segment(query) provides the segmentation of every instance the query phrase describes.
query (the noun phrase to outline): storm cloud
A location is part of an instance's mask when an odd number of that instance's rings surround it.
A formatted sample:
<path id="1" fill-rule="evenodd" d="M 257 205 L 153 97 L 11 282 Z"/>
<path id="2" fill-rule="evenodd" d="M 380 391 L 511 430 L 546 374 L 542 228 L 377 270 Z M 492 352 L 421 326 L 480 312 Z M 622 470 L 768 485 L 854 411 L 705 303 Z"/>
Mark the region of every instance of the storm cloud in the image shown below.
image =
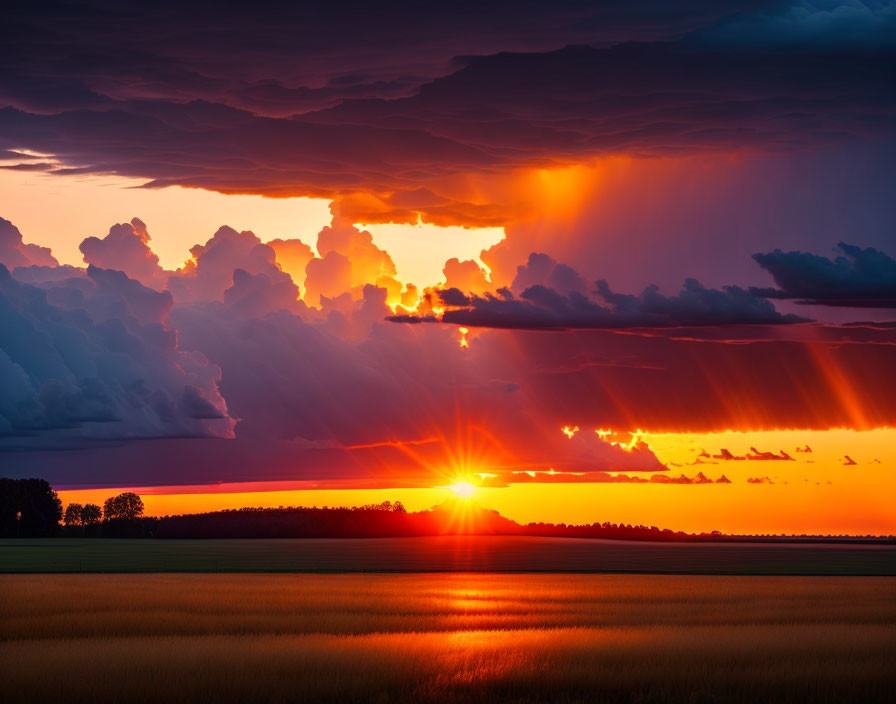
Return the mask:
<path id="1" fill-rule="evenodd" d="M 172 305 L 171 295 L 146 288 L 121 272 L 90 267 L 85 277 L 55 282 L 46 290 L 18 282 L 0 265 L 0 370 L 3 392 L 0 396 L 0 435 L 5 436 L 7 449 L 41 448 L 72 445 L 90 441 L 172 436 L 177 437 L 231 436 L 234 423 L 217 388 L 221 371 L 198 352 L 184 350 L 178 347 L 176 332 L 163 324 Z"/>
<path id="2" fill-rule="evenodd" d="M 687 279 L 677 296 L 664 296 L 656 286 L 649 286 L 638 296 L 613 292 L 605 280 L 596 281 L 591 291 L 582 277 L 571 267 L 556 262 L 546 255 L 533 253 L 525 266 L 520 266 L 512 287 L 520 292 L 518 297 L 508 288 L 479 295 L 451 288 L 434 292 L 441 304 L 448 307 L 441 316 L 400 314 L 389 316 L 388 320 L 398 323 L 439 322 L 469 327 L 534 330 L 623 329 L 637 327 L 659 328 L 681 326 L 767 325 L 807 322 L 805 318 L 790 314 L 780 314 L 769 300 L 736 286 L 726 286 L 722 290 L 706 288 L 694 279 Z"/>
<path id="3" fill-rule="evenodd" d="M 835 247 L 839 254 L 833 259 L 799 251 L 783 252 L 780 248 L 768 253 L 758 253 L 753 257 L 760 266 L 771 274 L 779 288 L 751 288 L 752 293 L 769 298 L 784 299 L 798 299 L 798 303 L 818 305 L 875 308 L 896 308 L 896 261 L 883 252 L 872 248 L 863 248 L 841 242 Z"/>
<path id="4" fill-rule="evenodd" d="M 663 156 L 743 150 L 777 153 L 848 140 L 889 135 L 896 110 L 892 41 L 858 47 L 842 41 L 835 22 L 816 32 L 819 40 L 790 46 L 765 42 L 754 26 L 719 25 L 741 41 L 721 43 L 711 31 L 718 21 L 736 15 L 746 4 L 690 2 L 672 11 L 661 3 L 551 6 L 463 3 L 450 11 L 386 5 L 375 13 L 354 4 L 317 7 L 311 24 L 301 12 L 271 6 L 268 13 L 215 7 L 216 23 L 188 4 L 161 7 L 133 4 L 113 11 L 100 2 L 47 14 L 37 3 L 16 7 L 7 17 L 0 116 L 0 148 L 12 153 L 25 147 L 51 156 L 55 173 L 110 173 L 146 179 L 148 186 L 184 185 L 232 193 L 323 196 L 344 201 L 343 214 L 358 222 L 448 222 L 489 225 L 513 221 L 520 207 L 507 199 L 475 200 L 455 182 L 460 176 L 497 174 L 616 154 Z M 755 16 L 798 22 L 782 3 L 771 3 Z M 867 5 L 868 13 L 886 23 L 887 10 Z M 805 24 L 819 16 L 804 12 Z"/>

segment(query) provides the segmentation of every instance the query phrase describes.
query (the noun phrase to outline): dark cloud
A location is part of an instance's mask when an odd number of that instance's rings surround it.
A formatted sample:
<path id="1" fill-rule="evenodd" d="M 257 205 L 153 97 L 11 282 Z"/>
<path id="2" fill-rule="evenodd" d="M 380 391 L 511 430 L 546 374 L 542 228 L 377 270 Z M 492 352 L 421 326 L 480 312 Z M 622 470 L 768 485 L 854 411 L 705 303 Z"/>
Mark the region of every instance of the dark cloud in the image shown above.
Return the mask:
<path id="1" fill-rule="evenodd" d="M 818 305 L 835 306 L 896 308 L 896 261 L 886 254 L 873 248 L 866 249 L 840 242 L 836 248 L 841 254 L 834 259 L 797 251 L 783 252 L 779 248 L 769 253 L 757 253 L 752 257 L 774 277 L 779 289 L 750 288 L 754 294 L 770 298 L 785 299 L 798 299 L 799 303 Z"/>
<path id="2" fill-rule="evenodd" d="M 436 292 L 443 305 L 450 307 L 440 317 L 397 315 L 387 318 L 393 322 L 441 322 L 470 327 L 540 330 L 620 329 L 638 327 L 761 325 L 806 322 L 805 318 L 777 312 L 770 302 L 736 286 L 725 286 L 723 290 L 707 289 L 694 279 L 687 279 L 678 296 L 664 296 L 655 285 L 648 287 L 638 296 L 613 292 L 605 280 L 597 281 L 593 297 L 588 295 L 586 282 L 569 266 L 557 263 L 546 255 L 532 253 L 527 265 L 519 267 L 513 286 L 515 290 L 523 289 L 518 298 L 506 289 L 482 295 L 468 294 L 454 287 Z M 550 287 L 536 281 L 547 281 L 560 288 Z"/>
<path id="3" fill-rule="evenodd" d="M 58 166 L 52 162 L 41 162 L 39 163 L 22 163 L 7 165 L 0 165 L 0 169 L 12 171 L 51 171 Z"/>
<path id="4" fill-rule="evenodd" d="M 222 419 L 226 417 L 210 400 L 206 398 L 203 390 L 195 386 L 185 384 L 180 401 L 181 408 L 184 412 L 185 416 L 196 419 Z"/>
<path id="5" fill-rule="evenodd" d="M 711 455 L 704 451 L 698 457 L 711 457 L 714 459 L 728 461 L 741 461 L 745 460 L 760 461 L 795 461 L 792 457 L 782 450 L 777 453 L 769 451 L 759 451 L 755 447 L 751 447 L 749 452 L 744 455 L 735 455 L 725 448 L 722 448 L 718 454 Z"/>
<path id="6" fill-rule="evenodd" d="M 50 265 L 32 265 L 28 266 L 19 266 L 14 269 L 14 276 L 19 282 L 38 285 L 45 284 L 77 278 L 81 278 L 86 276 L 86 270 L 82 268 L 69 265 L 52 266 Z"/>
<path id="7" fill-rule="evenodd" d="M 698 33 L 700 39 L 708 43 L 751 47 L 788 46 L 819 47 L 834 51 L 870 47 L 893 47 L 896 42 L 896 6 L 889 2 L 877 2 L 873 0 L 856 0 L 849 2 L 830 2 L 826 0 L 797 0 L 793 2 L 773 3 L 752 14 L 745 13 L 726 18 L 715 25 Z"/>
<path id="8" fill-rule="evenodd" d="M 744 460 L 746 456 L 737 456 L 732 453 L 726 448 L 722 448 L 719 453 L 715 455 L 711 455 L 712 459 L 726 460 L 724 461 L 737 460 Z M 701 456 L 710 457 L 710 455 L 704 451 Z"/>
<path id="9" fill-rule="evenodd" d="M 769 451 L 758 451 L 755 447 L 751 447 L 750 452 L 746 456 L 748 460 L 769 461 L 794 461 L 794 459 L 783 450 L 781 450 L 777 453 Z"/>
<path id="10" fill-rule="evenodd" d="M 193 96 L 269 115 L 286 116 L 333 104 L 339 100 L 409 95 L 424 83 L 452 70 L 457 57 L 512 51 L 544 51 L 574 44 L 670 39 L 702 27 L 751 4 L 741 1 L 686 0 L 672 7 L 658 0 L 632 4 L 623 2 L 588 3 L 566 0 L 551 3 L 459 0 L 447 6 L 381 1 L 374 9 L 362 1 L 312 2 L 300 6 L 265 1 L 248 6 L 163 1 L 154 3 L 89 1 L 76 3 L 18 2 L 7 3 L 3 41 L 11 50 L 4 56 L 9 83 L 22 92 L 27 86 L 29 103 L 35 109 L 47 107 L 54 100 L 70 107 L 98 105 L 115 99 L 156 97 L 177 101 Z M 40 85 L 22 86 L 32 74 L 41 76 Z"/>
<path id="11" fill-rule="evenodd" d="M 710 484 L 714 483 L 731 484 L 730 480 L 723 474 L 715 481 L 708 477 L 703 472 L 699 472 L 693 477 L 688 477 L 683 474 L 677 477 L 657 474 L 651 476 L 650 480 L 652 483 L 673 484 Z"/>
<path id="12" fill-rule="evenodd" d="M 680 485 L 719 484 L 731 484 L 730 480 L 724 474 L 714 481 L 701 472 L 691 478 L 683 474 L 676 477 L 666 474 L 653 474 L 648 477 L 617 472 L 613 473 L 603 472 L 560 472 L 552 470 L 542 471 L 518 471 L 489 473 L 482 477 L 481 485 L 487 487 L 496 487 L 522 483 L 554 484 L 585 483 L 616 484 L 641 484 L 654 483 Z"/>
<path id="13" fill-rule="evenodd" d="M 61 173 L 114 173 L 147 179 L 151 186 L 181 185 L 269 195 L 320 195 L 347 199 L 343 215 L 358 221 L 416 222 L 418 213 L 435 223 L 504 224 L 519 214 L 519 203 L 473 198 L 451 181 L 469 174 L 492 175 L 523 167 L 553 166 L 609 154 L 657 155 L 748 150 L 778 153 L 857 138 L 891 135 L 895 108 L 892 47 L 878 44 L 833 52 L 819 45 L 733 47 L 692 34 L 743 5 L 691 2 L 674 10 L 657 3 L 637 7 L 574 2 L 569 5 L 467 3 L 447 9 L 400 6 L 376 10 L 320 6 L 309 12 L 215 9 L 215 22 L 185 4 L 163 10 L 135 5 L 112 11 L 101 4 L 88 10 L 21 8 L 9 15 L 0 116 L 0 150 L 28 148 L 53 155 Z M 355 193 L 376 194 L 368 199 L 351 199 Z"/>
<path id="14" fill-rule="evenodd" d="M 547 254 L 534 252 L 529 255 L 526 265 L 517 266 L 516 273 L 510 288 L 513 293 L 520 295 L 534 286 L 549 288 L 564 296 L 568 295 L 572 292 L 587 294 L 590 285 L 573 269 L 568 265 L 559 263 Z"/>
<path id="15" fill-rule="evenodd" d="M 0 413 L 0 435 L 7 436 L 6 448 L 45 448 L 60 444 L 145 437 L 230 435 L 233 425 L 217 386 L 220 371 L 198 353 L 179 349 L 175 332 L 161 324 L 172 304 L 171 295 L 150 290 L 120 272 L 89 267 L 87 276 L 55 282 L 46 290 L 15 281 L 5 267 L 0 266 Z"/>

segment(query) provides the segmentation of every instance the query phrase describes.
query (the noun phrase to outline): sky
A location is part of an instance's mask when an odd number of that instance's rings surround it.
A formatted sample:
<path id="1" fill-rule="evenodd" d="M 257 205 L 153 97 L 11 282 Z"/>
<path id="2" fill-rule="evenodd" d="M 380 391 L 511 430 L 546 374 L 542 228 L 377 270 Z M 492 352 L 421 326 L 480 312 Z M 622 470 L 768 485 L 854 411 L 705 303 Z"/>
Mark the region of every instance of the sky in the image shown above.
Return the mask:
<path id="1" fill-rule="evenodd" d="M 476 500 L 518 521 L 638 523 L 691 531 L 893 534 L 896 517 L 882 499 L 896 490 L 896 134 L 896 4 L 882 1 L 454 3 L 437 8 L 411 3 L 256 3 L 243 9 L 188 3 L 94 2 L 11 3 L 0 41 L 0 474 L 47 477 L 68 502 L 137 487 L 155 514 L 252 505 L 352 505 L 391 498 L 421 511 L 443 500 L 454 481 L 474 483 Z"/>

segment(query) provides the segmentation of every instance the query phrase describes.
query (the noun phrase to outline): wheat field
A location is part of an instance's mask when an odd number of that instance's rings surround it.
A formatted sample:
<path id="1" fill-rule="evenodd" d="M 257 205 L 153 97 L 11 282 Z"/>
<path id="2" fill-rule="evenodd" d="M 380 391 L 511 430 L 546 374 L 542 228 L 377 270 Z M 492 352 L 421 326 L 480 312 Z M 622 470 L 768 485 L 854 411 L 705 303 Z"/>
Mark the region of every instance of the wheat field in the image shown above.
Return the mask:
<path id="1" fill-rule="evenodd" d="M 890 578 L 682 576 L 638 575 L 527 575 L 437 574 L 387 575 L 154 574 L 148 575 L 0 575 L 0 672 L 6 701 L 263 702 L 586 702 L 785 702 L 888 701 L 896 681 L 896 581 Z"/>

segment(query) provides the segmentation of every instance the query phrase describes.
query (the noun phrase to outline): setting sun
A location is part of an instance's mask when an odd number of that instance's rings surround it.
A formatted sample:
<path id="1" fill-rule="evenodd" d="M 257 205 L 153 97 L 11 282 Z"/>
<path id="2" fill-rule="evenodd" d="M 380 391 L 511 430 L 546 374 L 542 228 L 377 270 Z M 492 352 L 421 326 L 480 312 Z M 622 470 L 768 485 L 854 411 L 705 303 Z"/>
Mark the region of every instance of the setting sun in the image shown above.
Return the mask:
<path id="1" fill-rule="evenodd" d="M 475 491 L 475 486 L 468 482 L 464 481 L 457 481 L 449 487 L 451 491 L 459 497 L 464 498 L 470 498 Z"/>

